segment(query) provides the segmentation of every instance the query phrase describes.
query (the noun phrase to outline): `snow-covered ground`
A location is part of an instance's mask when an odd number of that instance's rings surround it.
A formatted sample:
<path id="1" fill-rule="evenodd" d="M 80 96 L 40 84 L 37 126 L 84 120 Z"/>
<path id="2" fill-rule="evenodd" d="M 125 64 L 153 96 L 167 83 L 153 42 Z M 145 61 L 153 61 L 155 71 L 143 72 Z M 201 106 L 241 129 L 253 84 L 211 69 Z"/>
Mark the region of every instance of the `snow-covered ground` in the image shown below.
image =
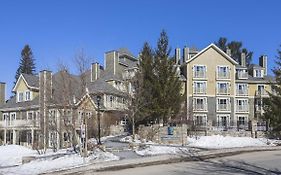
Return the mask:
<path id="1" fill-rule="evenodd" d="M 136 133 L 135 138 L 134 140 L 132 135 L 128 136 L 125 137 L 120 139 L 120 142 L 131 143 L 140 143 L 151 144 L 155 144 L 154 142 L 150 141 L 148 141 L 144 139 L 141 140 L 139 134 L 138 136 Z"/>
<path id="2" fill-rule="evenodd" d="M 207 148 L 214 149 L 227 148 L 244 147 L 263 146 L 267 146 L 268 144 L 267 145 L 268 142 L 271 143 L 271 141 L 263 138 L 257 138 L 259 139 L 248 137 L 234 137 L 228 136 L 215 135 L 211 136 L 202 136 L 195 138 L 197 137 L 188 137 L 188 146 L 194 147 Z"/>
<path id="3" fill-rule="evenodd" d="M 35 160 L 25 164 L 21 164 L 22 158 L 24 156 L 34 156 L 41 157 L 43 156 L 38 156 L 37 152 L 33 150 L 21 146 L 15 145 L 9 145 L 7 146 L 0 146 L 0 174 L 37 174 L 42 173 L 48 171 L 63 169 L 72 167 L 77 166 L 81 166 L 84 164 L 92 163 L 96 163 L 106 161 L 119 160 L 119 157 L 107 152 L 103 152 L 99 150 L 94 151 L 89 157 L 83 158 L 77 154 L 69 154 L 57 157 L 59 158 L 51 157 L 43 158 Z M 65 152 L 66 154 L 66 150 L 61 150 L 57 153 L 48 153 L 44 155 L 58 154 Z M 18 165 L 18 166 L 2 168 L 5 166 L 11 166 L 14 165 Z"/>
<path id="4" fill-rule="evenodd" d="M 146 146 L 144 149 L 140 149 L 135 152 L 138 154 L 144 156 L 152 155 L 169 154 L 180 154 L 188 152 L 193 151 L 193 147 L 198 148 L 216 149 L 231 148 L 247 147 L 264 146 L 274 146 L 274 144 L 275 140 L 270 140 L 263 138 L 259 138 L 257 139 L 249 137 L 234 137 L 228 136 L 214 135 L 213 136 L 187 137 L 188 145 L 185 147 L 176 147 L 175 145 L 167 146 L 168 145 L 163 146 L 150 144 L 146 144 Z M 128 138 L 125 140 L 129 140 Z"/>

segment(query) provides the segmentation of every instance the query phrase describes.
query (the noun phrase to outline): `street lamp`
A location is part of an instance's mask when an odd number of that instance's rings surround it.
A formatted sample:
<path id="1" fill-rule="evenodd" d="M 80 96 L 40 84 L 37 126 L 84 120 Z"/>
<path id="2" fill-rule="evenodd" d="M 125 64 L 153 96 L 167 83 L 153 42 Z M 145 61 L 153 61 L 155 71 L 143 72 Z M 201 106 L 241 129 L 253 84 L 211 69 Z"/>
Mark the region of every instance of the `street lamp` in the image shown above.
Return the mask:
<path id="1" fill-rule="evenodd" d="M 98 114 L 97 112 L 98 122 L 98 145 L 101 145 L 100 134 L 100 106 L 101 96 L 98 95 L 97 98 L 97 102 L 98 112 L 97 110 Z"/>

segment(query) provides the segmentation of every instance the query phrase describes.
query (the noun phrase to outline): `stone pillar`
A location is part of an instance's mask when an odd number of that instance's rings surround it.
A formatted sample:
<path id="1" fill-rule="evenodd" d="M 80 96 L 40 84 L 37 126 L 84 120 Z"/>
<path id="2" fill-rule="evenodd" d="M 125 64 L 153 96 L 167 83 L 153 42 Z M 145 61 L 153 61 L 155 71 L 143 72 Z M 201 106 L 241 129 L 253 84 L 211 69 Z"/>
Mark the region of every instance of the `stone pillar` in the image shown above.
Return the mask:
<path id="1" fill-rule="evenodd" d="M 17 136 L 16 130 L 13 130 L 13 142 L 11 143 L 16 144 L 16 143 L 17 138 L 16 140 Z"/>
<path id="2" fill-rule="evenodd" d="M 31 144 L 33 148 L 34 142 L 34 129 L 31 129 Z"/>
<path id="3" fill-rule="evenodd" d="M 7 144 L 7 136 L 6 138 L 7 135 L 7 131 L 8 130 L 4 129 L 4 144 Z"/>

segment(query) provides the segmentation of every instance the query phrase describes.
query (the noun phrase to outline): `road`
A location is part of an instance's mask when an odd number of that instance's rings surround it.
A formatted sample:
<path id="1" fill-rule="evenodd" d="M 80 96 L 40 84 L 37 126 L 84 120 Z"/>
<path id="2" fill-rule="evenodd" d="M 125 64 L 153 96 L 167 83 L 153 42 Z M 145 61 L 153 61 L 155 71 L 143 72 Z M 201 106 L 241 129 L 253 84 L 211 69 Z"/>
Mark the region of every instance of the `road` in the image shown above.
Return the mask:
<path id="1" fill-rule="evenodd" d="M 238 155 L 227 157 L 195 162 L 186 162 L 171 164 L 157 165 L 155 166 L 141 167 L 109 172 L 96 172 L 91 174 L 98 175 L 132 175 L 130 174 L 137 175 L 182 175 L 186 174 L 191 175 L 199 175 L 206 174 L 210 175 L 225 174 L 230 175 L 237 174 L 246 175 L 244 174 L 250 175 L 281 174 L 281 151 L 269 151 L 265 152 L 260 152 L 246 153 Z"/>

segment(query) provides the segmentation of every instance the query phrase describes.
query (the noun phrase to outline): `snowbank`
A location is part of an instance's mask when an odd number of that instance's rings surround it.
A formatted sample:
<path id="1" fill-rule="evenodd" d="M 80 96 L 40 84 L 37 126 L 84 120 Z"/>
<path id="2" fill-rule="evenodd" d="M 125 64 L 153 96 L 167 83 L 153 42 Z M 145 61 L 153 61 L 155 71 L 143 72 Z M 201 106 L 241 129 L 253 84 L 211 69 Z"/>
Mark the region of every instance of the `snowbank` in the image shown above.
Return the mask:
<path id="1" fill-rule="evenodd" d="M 141 150 L 137 150 L 136 152 L 138 155 L 145 156 L 155 155 L 168 154 L 180 154 L 185 153 L 189 150 L 186 148 L 177 147 L 165 146 L 155 146 L 151 145 L 146 148 Z"/>
<path id="2" fill-rule="evenodd" d="M 62 156 L 58 158 L 51 157 L 38 159 L 25 164 L 21 164 L 22 156 L 36 156 L 41 157 L 43 156 L 38 156 L 37 152 L 21 146 L 15 145 L 6 146 L 0 147 L 0 162 L 5 162 L 5 164 L 0 166 L 16 165 L 14 164 L 20 165 L 14 167 L 4 168 L 0 168 L 0 174 L 37 174 L 42 173 L 48 171 L 63 169 L 81 165 L 89 163 L 94 163 L 106 161 L 119 160 L 119 157 L 107 152 L 103 152 L 99 150 L 97 150 L 90 155 L 89 157 L 85 158 L 80 157 L 78 154 L 70 154 Z M 49 153 L 43 155 L 57 154 L 49 152 Z M 63 152 L 62 150 L 57 153 Z"/>
<path id="3" fill-rule="evenodd" d="M 0 167 L 10 166 L 17 165 L 21 164 L 23 155 L 24 156 L 34 156 L 38 155 L 36 151 L 22 146 L 16 145 L 9 145 L 5 146 L 0 146 Z"/>
<path id="4" fill-rule="evenodd" d="M 139 135 L 136 134 L 135 136 L 135 140 L 133 140 L 133 136 L 132 135 L 128 136 L 125 137 L 120 139 L 120 142 L 131 143 L 137 143 L 140 144 L 138 143 L 152 144 L 156 144 L 154 142 L 150 141 L 148 141 L 144 139 L 141 140 Z"/>
<path id="5" fill-rule="evenodd" d="M 259 146 L 267 146 L 267 140 L 265 139 L 257 139 L 249 137 L 234 137 L 228 136 L 215 135 L 211 136 L 201 136 L 196 139 L 195 137 L 188 137 L 187 139 L 189 144 L 188 145 L 188 146 L 206 148 L 210 148 L 214 149 L 225 148 L 246 147 Z"/>

